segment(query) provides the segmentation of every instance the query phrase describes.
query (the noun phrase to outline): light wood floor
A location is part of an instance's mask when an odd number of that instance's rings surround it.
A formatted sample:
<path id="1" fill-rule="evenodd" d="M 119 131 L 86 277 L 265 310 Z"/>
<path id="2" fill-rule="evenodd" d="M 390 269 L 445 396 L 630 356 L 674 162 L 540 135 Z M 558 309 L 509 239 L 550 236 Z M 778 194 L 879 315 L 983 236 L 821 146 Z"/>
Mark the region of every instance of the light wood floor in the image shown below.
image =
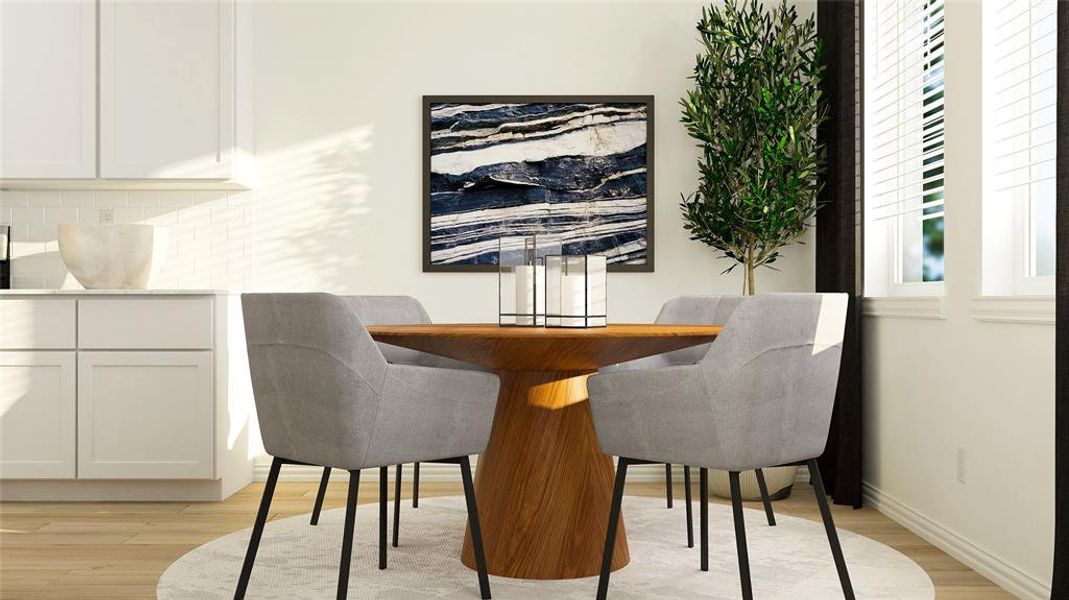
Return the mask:
<path id="1" fill-rule="evenodd" d="M 0 503 L 0 597 L 4 600 L 35 600 L 68 599 L 91 600 L 152 599 L 158 577 L 175 559 L 204 542 L 251 525 L 263 486 L 255 483 L 222 503 Z M 937 600 L 980 600 L 1013 599 L 1008 593 L 872 509 L 834 508 L 837 527 L 851 530 L 890 545 L 911 558 L 927 571 L 937 588 Z M 272 507 L 271 519 L 310 512 L 317 484 L 311 483 L 280 483 Z M 819 521 L 819 513 L 810 487 L 798 485 L 791 498 L 776 503 L 776 512 Z M 462 494 L 459 484 L 426 482 L 421 484 L 421 497 Z M 662 496 L 664 486 L 651 483 L 630 484 L 628 494 Z M 344 505 L 344 486 L 333 483 L 325 505 L 335 507 Z M 360 503 L 377 501 L 377 486 L 362 486 Z M 676 510 L 682 510 L 683 489 L 678 486 Z"/>

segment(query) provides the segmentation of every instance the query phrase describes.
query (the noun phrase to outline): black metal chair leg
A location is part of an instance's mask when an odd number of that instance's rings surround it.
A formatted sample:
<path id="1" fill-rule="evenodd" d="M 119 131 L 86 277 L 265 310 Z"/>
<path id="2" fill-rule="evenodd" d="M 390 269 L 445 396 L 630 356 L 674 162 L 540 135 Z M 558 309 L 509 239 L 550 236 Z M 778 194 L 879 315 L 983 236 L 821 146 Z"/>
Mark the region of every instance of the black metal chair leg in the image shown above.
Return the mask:
<path id="1" fill-rule="evenodd" d="M 699 472 L 700 488 L 699 492 L 700 502 L 700 567 L 702 571 L 709 571 L 709 553 L 708 544 L 709 540 L 708 536 L 709 530 L 708 508 L 709 504 L 708 479 L 708 469 L 700 467 Z"/>
<path id="2" fill-rule="evenodd" d="M 325 467 L 323 471 L 312 514 L 310 524 L 314 526 L 318 524 L 321 511 L 328 485 L 331 471 L 331 467 Z"/>
<path id="3" fill-rule="evenodd" d="M 691 474 L 689 466 L 683 466 L 684 477 L 684 481 L 686 509 L 687 548 L 694 548 L 694 537 L 692 511 L 692 495 Z"/>
<path id="4" fill-rule="evenodd" d="M 337 600 L 345 600 L 347 596 L 348 585 L 357 507 L 357 501 L 360 478 L 360 470 L 349 471 L 350 475 L 346 505 L 346 509 L 337 593 Z"/>
<path id="5" fill-rule="evenodd" d="M 379 471 L 379 566 L 379 570 L 387 569 L 387 525 L 388 503 L 388 474 L 389 470 L 387 466 L 382 466 Z"/>
<path id="6" fill-rule="evenodd" d="M 605 545 L 596 596 L 597 600 L 605 600 L 607 596 L 607 590 L 610 576 L 614 550 L 621 510 L 623 496 L 629 462 L 626 458 L 620 457 L 618 461 L 613 495 L 611 505 Z"/>
<path id="7" fill-rule="evenodd" d="M 414 462 L 413 479 L 413 487 L 412 508 L 418 508 L 419 496 L 420 467 L 419 462 Z"/>
<path id="8" fill-rule="evenodd" d="M 673 493 L 672 470 L 672 464 L 665 464 L 665 489 L 667 508 L 673 508 Z"/>
<path id="9" fill-rule="evenodd" d="M 749 600 L 753 598 L 746 540 L 742 500 L 738 472 L 729 472 L 729 476 L 734 518 L 734 524 L 743 600 Z"/>
<path id="10" fill-rule="evenodd" d="M 776 524 L 775 518 L 765 479 L 763 473 L 763 469 L 755 469 L 756 476 L 769 527 L 770 526 L 775 526 Z"/>
<path id="11" fill-rule="evenodd" d="M 808 460 L 808 467 L 814 489 L 833 556 L 845 599 L 850 600 L 855 600 L 854 593 L 848 571 L 830 509 L 817 460 Z"/>
<path id="12" fill-rule="evenodd" d="M 396 465 L 396 476 L 394 496 L 394 516 L 392 536 L 392 544 L 394 548 L 398 547 L 399 541 L 399 532 L 400 510 L 401 494 L 402 464 Z"/>
<path id="13" fill-rule="evenodd" d="M 491 596 L 480 524 L 479 520 L 469 457 L 465 456 L 461 459 L 460 464 L 467 508 L 469 522 L 481 596 L 482 600 L 490 600 Z"/>
<path id="14" fill-rule="evenodd" d="M 269 511 L 279 474 L 283 461 L 275 456 L 272 462 L 250 539 L 241 573 L 234 597 L 235 600 L 244 599 L 253 566 Z"/>

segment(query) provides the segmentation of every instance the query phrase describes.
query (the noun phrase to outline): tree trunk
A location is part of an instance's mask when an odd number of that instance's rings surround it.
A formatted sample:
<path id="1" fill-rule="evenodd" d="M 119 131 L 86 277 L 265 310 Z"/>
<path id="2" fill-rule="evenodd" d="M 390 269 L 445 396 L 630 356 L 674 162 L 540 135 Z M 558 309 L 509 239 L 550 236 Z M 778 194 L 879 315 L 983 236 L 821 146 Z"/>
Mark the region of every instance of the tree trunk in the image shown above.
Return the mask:
<path id="1" fill-rule="evenodd" d="M 755 282 L 755 271 L 754 260 L 755 246 L 752 244 L 747 248 L 745 268 L 746 269 L 743 288 L 744 295 L 756 295 Z"/>

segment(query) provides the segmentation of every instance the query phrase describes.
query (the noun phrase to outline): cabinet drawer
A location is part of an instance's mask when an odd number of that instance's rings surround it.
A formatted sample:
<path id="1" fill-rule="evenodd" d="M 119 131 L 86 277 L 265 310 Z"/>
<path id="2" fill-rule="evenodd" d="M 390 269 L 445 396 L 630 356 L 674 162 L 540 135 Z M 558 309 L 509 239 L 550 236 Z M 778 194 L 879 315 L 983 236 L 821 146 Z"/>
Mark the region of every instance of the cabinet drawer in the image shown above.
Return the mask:
<path id="1" fill-rule="evenodd" d="M 124 349 L 191 350 L 212 348 L 213 332 L 212 298 L 184 298 L 172 299 L 151 298 L 147 299 L 92 299 L 78 301 L 78 340 L 80 349 Z"/>
<path id="2" fill-rule="evenodd" d="M 31 299 L 0 299 L 0 349 L 6 350 L 67 349 L 75 349 L 75 301 L 71 299 L 58 299 L 35 298 Z"/>

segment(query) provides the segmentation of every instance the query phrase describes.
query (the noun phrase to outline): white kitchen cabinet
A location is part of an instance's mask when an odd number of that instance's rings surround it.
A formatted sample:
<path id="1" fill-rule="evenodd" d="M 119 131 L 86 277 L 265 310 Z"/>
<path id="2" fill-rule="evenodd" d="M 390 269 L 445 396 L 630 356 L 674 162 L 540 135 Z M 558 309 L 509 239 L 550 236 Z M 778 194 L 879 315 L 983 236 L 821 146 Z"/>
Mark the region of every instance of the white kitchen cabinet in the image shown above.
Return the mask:
<path id="1" fill-rule="evenodd" d="M 92 178 L 96 176 L 96 5 L 92 0 L 64 0 L 44 2 L 17 0 L 0 2 L 0 152 L 0 178 Z"/>
<path id="2" fill-rule="evenodd" d="M 15 0 L 0 3 L 0 31 L 2 38 L 0 65 L 0 188 L 9 189 L 247 189 L 252 180 L 251 137 L 251 6 L 238 0 L 72 0 L 47 1 Z"/>
<path id="3" fill-rule="evenodd" d="M 213 380 L 211 352 L 78 352 L 78 477 L 84 479 L 146 478 L 169 479 L 183 478 L 210 479 L 213 473 Z"/>
<path id="4" fill-rule="evenodd" d="M 0 500 L 169 501 L 223 500 L 249 483 L 253 474 L 253 458 L 261 453 L 246 355 L 240 296 L 223 292 L 117 292 L 82 290 L 39 292 L 0 291 L 0 480 Z"/>
<path id="5" fill-rule="evenodd" d="M 33 479 L 74 478 L 76 471 L 75 430 L 76 426 L 75 355 L 73 351 L 12 352 L 0 352 L 0 477 L 7 479 Z"/>
<path id="6" fill-rule="evenodd" d="M 128 0 L 102 0 L 100 14 L 101 150 L 100 173 L 105 178 L 160 178 L 223 179 L 229 177 L 234 134 L 234 0 L 137 2 Z"/>

